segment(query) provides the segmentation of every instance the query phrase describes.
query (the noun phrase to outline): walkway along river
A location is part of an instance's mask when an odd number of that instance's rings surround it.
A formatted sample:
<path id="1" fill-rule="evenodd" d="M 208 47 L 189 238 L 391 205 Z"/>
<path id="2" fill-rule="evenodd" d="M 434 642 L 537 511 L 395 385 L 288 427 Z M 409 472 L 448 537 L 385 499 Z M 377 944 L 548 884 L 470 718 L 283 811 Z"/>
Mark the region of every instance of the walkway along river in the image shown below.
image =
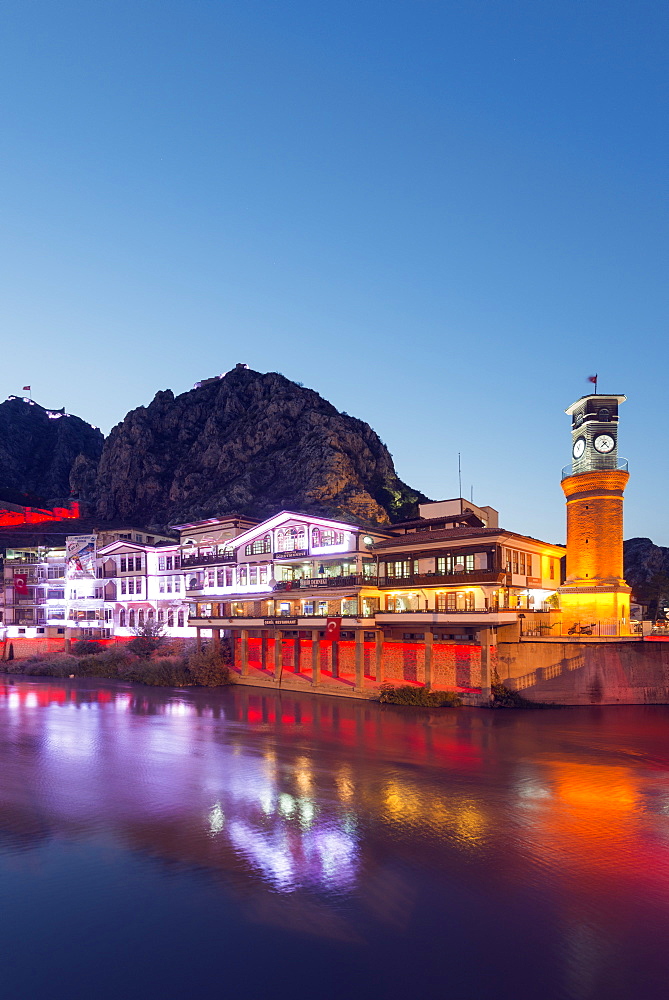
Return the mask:
<path id="1" fill-rule="evenodd" d="M 240 687 L 215 692 L 142 689 L 96 683 L 19 680 L 0 687 L 0 891 L 2 895 L 3 993 L 9 997 L 129 998 L 202 996 L 331 998 L 345 996 L 616 1000 L 665 998 L 669 974 L 669 709 L 661 706 L 548 710 L 539 712 L 431 711 Z"/>

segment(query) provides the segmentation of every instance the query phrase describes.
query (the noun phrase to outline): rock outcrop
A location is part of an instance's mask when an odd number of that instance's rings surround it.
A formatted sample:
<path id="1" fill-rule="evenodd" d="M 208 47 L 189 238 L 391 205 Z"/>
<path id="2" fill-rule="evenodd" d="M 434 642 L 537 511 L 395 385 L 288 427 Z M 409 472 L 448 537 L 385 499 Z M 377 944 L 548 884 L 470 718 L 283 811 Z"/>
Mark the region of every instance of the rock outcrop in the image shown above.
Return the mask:
<path id="1" fill-rule="evenodd" d="M 82 462 L 89 463 L 95 468 L 102 452 L 103 436 L 101 432 L 78 417 L 66 414 L 62 411 L 48 410 L 36 403 L 17 397 L 10 397 L 0 404 L 0 488 L 11 490 L 49 500 L 65 500 L 70 494 L 70 471 L 80 456 Z"/>
<path id="2" fill-rule="evenodd" d="M 104 445 L 94 488 L 96 513 L 103 519 L 126 519 L 156 527 L 232 512 L 263 518 L 285 508 L 381 524 L 415 515 L 417 502 L 427 499 L 398 479 L 388 450 L 368 424 L 339 411 L 315 392 L 301 386 L 276 373 L 261 374 L 240 365 L 223 377 L 206 380 L 197 388 L 176 397 L 170 390 L 158 392 L 149 406 L 134 409 L 111 432 Z M 83 481 L 91 481 L 90 463 L 81 460 L 72 476 Z"/>

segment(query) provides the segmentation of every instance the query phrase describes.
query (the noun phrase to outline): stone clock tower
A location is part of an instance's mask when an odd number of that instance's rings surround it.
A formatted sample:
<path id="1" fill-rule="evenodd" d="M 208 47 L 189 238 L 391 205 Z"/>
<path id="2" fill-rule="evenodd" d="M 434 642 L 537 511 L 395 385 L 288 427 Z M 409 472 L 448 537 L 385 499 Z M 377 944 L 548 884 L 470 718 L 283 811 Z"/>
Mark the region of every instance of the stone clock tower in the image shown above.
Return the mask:
<path id="1" fill-rule="evenodd" d="M 623 578 L 623 493 L 628 480 L 627 463 L 618 459 L 618 407 L 627 398 L 623 395 L 596 395 L 583 396 L 565 411 L 572 417 L 572 465 L 563 471 L 562 487 L 567 501 L 567 536 L 566 581 L 558 590 L 564 625 L 617 622 L 621 634 L 629 634 L 630 589 Z"/>

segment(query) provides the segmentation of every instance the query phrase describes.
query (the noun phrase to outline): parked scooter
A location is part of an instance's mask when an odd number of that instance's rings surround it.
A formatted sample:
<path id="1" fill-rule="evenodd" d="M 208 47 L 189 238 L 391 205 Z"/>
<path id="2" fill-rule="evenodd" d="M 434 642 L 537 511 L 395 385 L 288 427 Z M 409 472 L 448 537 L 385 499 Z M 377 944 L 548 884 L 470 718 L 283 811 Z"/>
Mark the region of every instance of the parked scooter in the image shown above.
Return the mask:
<path id="1" fill-rule="evenodd" d="M 591 623 L 587 625 L 581 625 L 575 622 L 568 631 L 567 635 L 593 635 L 593 629 L 597 623 Z"/>

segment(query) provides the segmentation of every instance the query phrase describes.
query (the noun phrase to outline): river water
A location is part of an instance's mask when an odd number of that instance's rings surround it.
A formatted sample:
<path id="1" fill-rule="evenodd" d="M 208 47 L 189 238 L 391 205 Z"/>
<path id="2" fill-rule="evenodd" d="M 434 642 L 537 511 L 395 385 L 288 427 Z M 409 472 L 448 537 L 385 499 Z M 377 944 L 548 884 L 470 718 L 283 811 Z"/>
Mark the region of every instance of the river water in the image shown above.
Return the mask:
<path id="1" fill-rule="evenodd" d="M 204 997 L 259 998 L 418 998 L 650 1000 L 669 995 L 669 707 L 638 707 L 534 711 L 416 710 L 304 695 L 261 693 L 240 687 L 219 692 L 155 690 L 93 683 L 19 680 L 0 687 L 0 867 L 2 996 L 14 1000 L 67 997 L 71 1000 Z"/>

